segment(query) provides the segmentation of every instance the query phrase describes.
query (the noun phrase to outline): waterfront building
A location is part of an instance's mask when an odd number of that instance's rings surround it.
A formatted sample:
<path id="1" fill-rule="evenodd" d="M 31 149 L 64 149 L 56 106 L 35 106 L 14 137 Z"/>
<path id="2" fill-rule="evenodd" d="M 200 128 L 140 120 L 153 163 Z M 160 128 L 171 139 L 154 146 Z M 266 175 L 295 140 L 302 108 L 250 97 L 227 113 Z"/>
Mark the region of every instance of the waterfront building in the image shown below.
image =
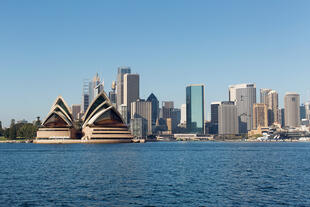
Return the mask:
<path id="1" fill-rule="evenodd" d="M 76 105 L 72 105 L 72 114 L 73 120 L 79 120 L 81 111 L 81 105 L 79 104 L 74 104 Z"/>
<path id="2" fill-rule="evenodd" d="M 133 118 L 135 119 L 131 119 L 130 124 L 131 127 L 130 127 L 132 135 L 137 138 L 146 138 L 147 136 L 146 131 L 147 133 L 147 125 L 143 119 L 144 118 Z"/>
<path id="3" fill-rule="evenodd" d="M 130 74 L 131 72 L 131 71 L 130 67 L 119 67 L 118 69 L 117 80 L 116 89 L 117 97 L 116 102 L 117 100 L 117 107 L 118 107 L 123 104 L 124 104 L 124 75 L 126 74 Z"/>
<path id="4" fill-rule="evenodd" d="M 130 132 L 127 127 L 127 126 L 122 117 L 116 109 L 117 108 L 113 107 L 105 92 L 103 90 L 92 102 L 84 115 L 83 120 L 83 124 L 82 129 L 84 136 L 82 139 L 87 140 L 92 140 L 92 142 L 112 143 L 121 142 L 131 142 L 132 137 Z"/>
<path id="5" fill-rule="evenodd" d="M 62 97 L 58 97 L 52 107 L 51 110 L 37 132 L 37 137 L 34 141 L 34 143 L 110 143 L 131 142 L 132 136 L 121 116 L 118 112 L 112 105 L 104 91 L 102 91 L 92 102 L 84 114 L 82 121 L 82 129 L 76 128 L 73 121 L 72 111 L 65 102 Z"/>
<path id="6" fill-rule="evenodd" d="M 211 121 L 209 125 L 209 134 L 218 134 L 218 109 L 221 104 L 221 102 L 212 102 L 211 105 Z"/>
<path id="7" fill-rule="evenodd" d="M 181 124 L 185 124 L 186 122 L 186 104 L 182 104 L 181 107 L 181 121 L 180 119 Z"/>
<path id="8" fill-rule="evenodd" d="M 265 104 L 268 106 L 268 93 L 273 90 L 271 89 L 260 89 L 260 103 Z"/>
<path id="9" fill-rule="evenodd" d="M 272 90 L 268 92 L 266 99 L 266 103 L 268 111 L 268 125 L 270 126 L 274 124 L 278 124 L 279 122 L 279 108 L 278 93 L 274 90 Z"/>
<path id="10" fill-rule="evenodd" d="M 156 122 L 159 117 L 159 102 L 156 96 L 152 93 L 151 93 L 147 99 L 147 101 L 151 102 L 152 106 L 152 125 L 155 126 L 156 124 Z"/>
<path id="11" fill-rule="evenodd" d="M 239 132 L 239 128 L 238 123 L 239 125 L 237 113 L 237 108 L 234 102 L 230 101 L 223 101 L 218 107 L 218 128 L 219 132 L 217 132 L 221 135 L 231 135 L 238 134 Z"/>
<path id="12" fill-rule="evenodd" d="M 286 93 L 284 98 L 285 112 L 285 126 L 288 127 L 296 127 L 300 126 L 300 95 L 296 93 L 292 93 L 288 92 L 290 93 Z"/>
<path id="13" fill-rule="evenodd" d="M 239 84 L 237 85 L 233 85 L 229 87 L 229 97 L 230 101 L 234 101 L 237 107 L 239 123 L 239 133 L 246 133 L 253 128 L 252 118 L 253 114 L 253 106 L 256 102 L 256 85 L 254 84 Z"/>
<path id="14" fill-rule="evenodd" d="M 205 94 L 204 96 L 205 90 L 205 86 L 202 84 L 193 84 L 186 87 L 186 122 L 187 128 L 190 133 L 194 133 L 203 134 L 205 133 L 205 105 L 204 107 L 205 101 Z"/>
<path id="15" fill-rule="evenodd" d="M 152 103 L 148 101 L 146 101 L 142 99 L 139 99 L 131 103 L 131 119 L 140 118 L 142 118 L 143 124 L 144 125 L 146 125 L 146 127 L 142 127 L 146 130 L 144 134 L 151 135 L 152 133 Z"/>
<path id="16" fill-rule="evenodd" d="M 59 96 L 55 101 L 51 108 L 51 109 L 46 118 L 43 122 L 41 127 L 38 129 L 37 134 L 37 140 L 51 139 L 55 139 L 60 138 L 65 139 L 76 138 L 77 131 L 74 127 L 73 123 L 73 119 L 72 112 L 70 108 L 61 96 Z"/>
<path id="17" fill-rule="evenodd" d="M 258 103 L 253 105 L 253 129 L 258 129 L 258 127 L 268 127 L 268 113 L 267 106 L 266 104 Z"/>

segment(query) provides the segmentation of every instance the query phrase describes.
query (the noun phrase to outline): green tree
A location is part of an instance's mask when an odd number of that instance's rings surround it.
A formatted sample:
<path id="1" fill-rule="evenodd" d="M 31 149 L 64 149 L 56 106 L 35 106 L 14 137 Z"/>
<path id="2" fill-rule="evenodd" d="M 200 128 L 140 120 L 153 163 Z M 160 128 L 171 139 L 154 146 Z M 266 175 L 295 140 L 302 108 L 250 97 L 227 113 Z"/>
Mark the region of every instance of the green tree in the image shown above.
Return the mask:
<path id="1" fill-rule="evenodd" d="M 12 139 L 16 139 L 17 135 L 17 130 L 15 125 L 13 125 L 13 126 L 9 128 L 9 138 Z"/>
<path id="2" fill-rule="evenodd" d="M 3 136 L 4 131 L 2 127 L 2 122 L 0 120 L 0 136 Z"/>
<path id="3" fill-rule="evenodd" d="M 36 133 L 37 127 L 32 124 L 28 123 L 26 124 L 24 124 L 18 128 L 17 135 L 18 137 L 25 138 L 32 138 L 34 137 Z"/>

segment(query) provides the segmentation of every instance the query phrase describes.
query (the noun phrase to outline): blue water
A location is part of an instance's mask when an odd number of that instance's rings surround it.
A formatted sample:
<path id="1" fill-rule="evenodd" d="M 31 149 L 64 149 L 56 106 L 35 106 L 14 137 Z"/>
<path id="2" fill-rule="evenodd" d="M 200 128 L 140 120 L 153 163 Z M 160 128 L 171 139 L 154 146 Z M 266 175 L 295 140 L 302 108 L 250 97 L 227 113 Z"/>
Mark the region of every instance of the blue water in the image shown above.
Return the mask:
<path id="1" fill-rule="evenodd" d="M 184 143 L 173 143 L 120 144 L 100 145 L 85 144 L 65 145 L 8 144 L 0 144 L 0 206 L 163 206 L 310 206 L 310 143 Z"/>

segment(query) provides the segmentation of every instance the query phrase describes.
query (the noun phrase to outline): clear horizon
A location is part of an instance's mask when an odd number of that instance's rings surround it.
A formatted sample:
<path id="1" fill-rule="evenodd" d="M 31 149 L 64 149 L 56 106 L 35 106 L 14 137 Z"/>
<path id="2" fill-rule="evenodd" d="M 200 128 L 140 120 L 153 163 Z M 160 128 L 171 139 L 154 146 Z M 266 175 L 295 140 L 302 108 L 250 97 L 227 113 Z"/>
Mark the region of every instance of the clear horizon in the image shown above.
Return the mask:
<path id="1" fill-rule="evenodd" d="M 11 119 L 34 121 L 37 115 L 44 119 L 57 96 L 61 95 L 69 105 L 81 103 L 83 78 L 90 79 L 98 72 L 105 82 L 105 92 L 109 91 L 112 81 L 116 80 L 117 68 L 121 66 L 130 66 L 133 73 L 140 73 L 140 97 L 146 99 L 152 91 L 160 101 L 174 101 L 178 109 L 185 101 L 185 87 L 190 84 L 201 83 L 206 84 L 206 108 L 208 120 L 211 102 L 228 100 L 228 86 L 240 83 L 257 83 L 257 101 L 259 101 L 259 88 L 271 88 L 279 93 L 280 106 L 283 107 L 284 93 L 293 91 L 301 94 L 301 103 L 310 100 L 309 74 L 310 34 L 310 1 L 242 1 L 174 1 L 112 1 L 62 1 L 58 0 L 50 2 L 34 1 L 21 2 L 4 0 L 0 2 L 1 33 L 0 38 L 0 80 L 2 91 L 0 118 L 4 126 L 8 126 Z"/>

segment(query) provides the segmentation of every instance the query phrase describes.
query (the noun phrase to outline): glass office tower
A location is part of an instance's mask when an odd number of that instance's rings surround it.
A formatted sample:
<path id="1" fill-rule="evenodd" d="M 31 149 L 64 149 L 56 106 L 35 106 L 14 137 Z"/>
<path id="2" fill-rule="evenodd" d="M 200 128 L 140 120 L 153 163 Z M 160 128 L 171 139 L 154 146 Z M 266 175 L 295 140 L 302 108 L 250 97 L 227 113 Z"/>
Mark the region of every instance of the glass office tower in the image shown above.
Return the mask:
<path id="1" fill-rule="evenodd" d="M 195 85 L 190 85 L 186 87 L 186 120 L 187 128 L 190 133 L 194 133 L 203 134 L 205 133 L 204 114 L 205 116 L 204 101 L 204 85 L 202 84 L 193 84 Z"/>

